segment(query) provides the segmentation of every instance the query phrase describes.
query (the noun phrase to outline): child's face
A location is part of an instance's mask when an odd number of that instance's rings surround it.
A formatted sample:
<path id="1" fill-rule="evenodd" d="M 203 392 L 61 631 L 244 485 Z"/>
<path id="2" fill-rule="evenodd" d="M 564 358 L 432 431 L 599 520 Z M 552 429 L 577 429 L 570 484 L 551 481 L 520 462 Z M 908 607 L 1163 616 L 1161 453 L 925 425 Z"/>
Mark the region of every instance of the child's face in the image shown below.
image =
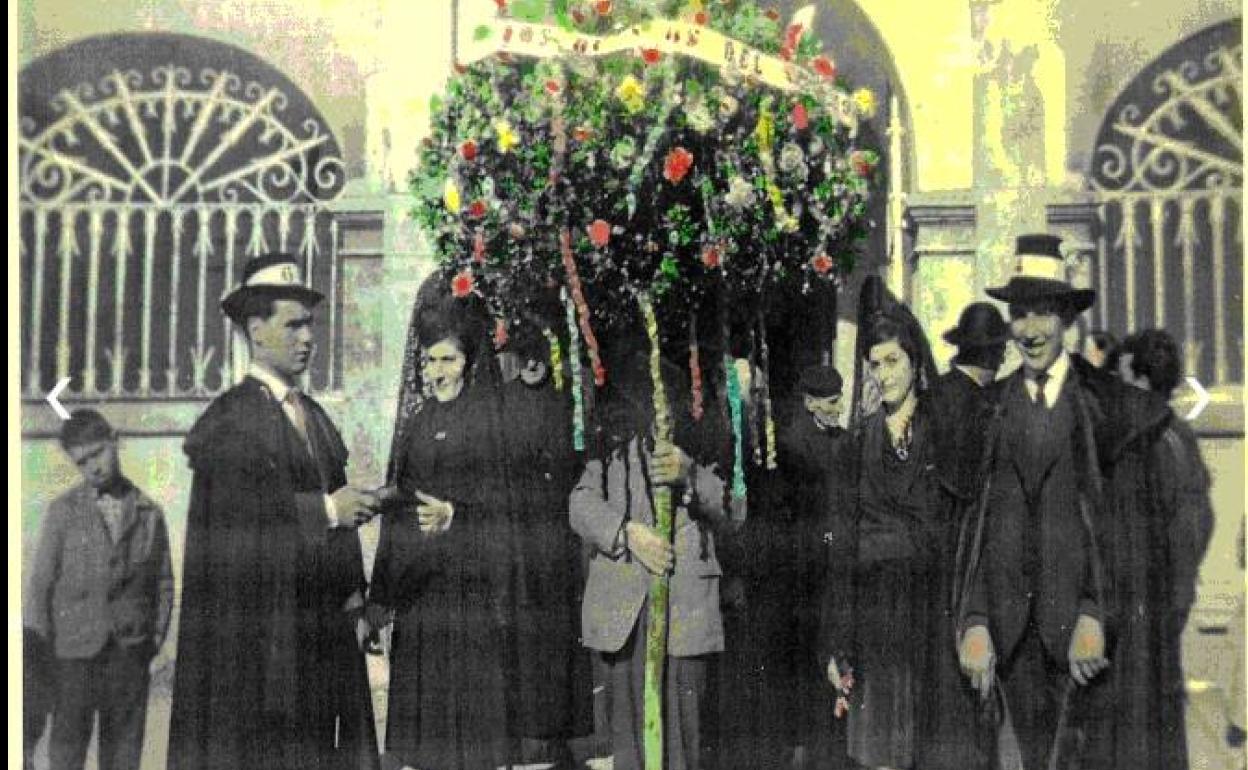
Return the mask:
<path id="1" fill-rule="evenodd" d="M 119 470 L 116 440 L 108 439 L 68 447 L 66 451 L 88 484 L 97 490 L 107 488 L 117 477 Z"/>

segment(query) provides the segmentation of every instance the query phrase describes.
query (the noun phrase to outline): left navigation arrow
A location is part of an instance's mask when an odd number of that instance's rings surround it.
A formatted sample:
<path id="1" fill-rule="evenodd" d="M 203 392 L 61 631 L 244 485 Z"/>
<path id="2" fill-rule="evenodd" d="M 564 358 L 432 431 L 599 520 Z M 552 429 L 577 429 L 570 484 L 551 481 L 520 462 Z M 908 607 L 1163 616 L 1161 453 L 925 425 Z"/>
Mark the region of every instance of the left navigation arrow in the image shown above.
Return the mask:
<path id="1" fill-rule="evenodd" d="M 60 402 L 58 398 L 71 381 L 71 377 L 65 377 L 56 383 L 55 387 L 44 398 L 62 420 L 68 420 L 70 416 L 69 412 L 65 408 Z"/>

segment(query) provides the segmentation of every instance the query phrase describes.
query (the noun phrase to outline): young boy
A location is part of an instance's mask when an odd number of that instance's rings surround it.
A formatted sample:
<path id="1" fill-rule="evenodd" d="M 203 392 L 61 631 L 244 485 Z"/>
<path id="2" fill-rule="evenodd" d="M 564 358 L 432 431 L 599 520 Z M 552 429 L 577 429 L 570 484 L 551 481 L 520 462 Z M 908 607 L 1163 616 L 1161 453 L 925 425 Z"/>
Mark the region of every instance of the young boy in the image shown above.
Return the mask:
<path id="1" fill-rule="evenodd" d="M 150 662 L 165 638 L 173 602 L 173 585 L 167 529 L 162 510 L 120 473 L 117 436 L 110 424 L 96 411 L 76 410 L 61 428 L 60 445 L 79 470 L 84 481 L 53 501 L 42 521 L 24 604 L 24 623 L 50 645 L 54 654 L 57 683 L 49 750 L 51 770 L 82 770 L 97 711 L 100 720 L 99 761 L 100 770 L 127 770 L 139 768 L 146 711 Z"/>

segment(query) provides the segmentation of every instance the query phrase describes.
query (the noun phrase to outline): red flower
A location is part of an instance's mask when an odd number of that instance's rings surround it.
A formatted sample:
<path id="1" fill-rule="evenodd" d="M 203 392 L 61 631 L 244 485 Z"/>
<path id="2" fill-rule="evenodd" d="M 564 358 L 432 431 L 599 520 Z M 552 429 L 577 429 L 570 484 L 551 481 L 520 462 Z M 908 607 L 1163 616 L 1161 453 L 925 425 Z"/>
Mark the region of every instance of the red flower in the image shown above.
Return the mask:
<path id="1" fill-rule="evenodd" d="M 790 61 L 792 59 L 793 49 L 786 45 L 780 48 L 779 53 L 780 58 L 786 61 Z"/>
<path id="2" fill-rule="evenodd" d="M 877 158 L 872 153 L 855 150 L 850 155 L 849 161 L 856 175 L 865 179 L 871 176 L 875 170 L 877 163 Z"/>
<path id="3" fill-rule="evenodd" d="M 804 104 L 799 102 L 794 105 L 792 112 L 792 121 L 796 129 L 804 131 L 809 127 L 809 117 L 808 112 Z"/>
<path id="4" fill-rule="evenodd" d="M 505 10 L 507 6 L 508 0 L 495 0 L 495 3 L 499 11 Z"/>
<path id="5" fill-rule="evenodd" d="M 479 199 L 473 201 L 468 208 L 468 215 L 472 218 L 481 218 L 485 216 L 487 210 L 485 202 Z"/>
<path id="6" fill-rule="evenodd" d="M 560 90 L 560 86 L 558 82 L 552 79 L 545 82 L 545 88 L 548 93 L 553 95 L 558 93 Z"/>
<path id="7" fill-rule="evenodd" d="M 817 73 L 826 79 L 831 80 L 835 78 L 837 73 L 836 65 L 825 55 L 816 56 L 812 61 L 812 65 Z"/>
<path id="8" fill-rule="evenodd" d="M 784 47 L 794 51 L 797 47 L 803 32 L 803 28 L 801 24 L 791 24 L 786 29 Z"/>
<path id="9" fill-rule="evenodd" d="M 584 142 L 592 138 L 593 132 L 591 128 L 584 126 L 579 126 L 573 129 L 573 136 L 576 141 Z"/>
<path id="10" fill-rule="evenodd" d="M 644 48 L 640 50 L 644 62 L 648 65 L 655 65 L 661 58 L 661 53 L 658 49 L 650 48 Z"/>
<path id="11" fill-rule="evenodd" d="M 587 231 L 592 244 L 596 247 L 600 248 L 606 246 L 610 240 L 611 229 L 610 224 L 601 219 L 597 219 L 587 227 Z"/>
<path id="12" fill-rule="evenodd" d="M 493 337 L 493 344 L 496 350 L 499 350 L 506 346 L 509 339 L 506 322 L 501 318 L 497 317 Z"/>
<path id="13" fill-rule="evenodd" d="M 676 147 L 669 152 L 665 161 L 663 174 L 665 179 L 673 184 L 678 184 L 687 174 L 693 165 L 694 155 L 682 147 Z"/>
<path id="14" fill-rule="evenodd" d="M 598 0 L 595 7 L 598 14 L 603 16 L 611 14 L 612 9 L 612 4 L 611 0 Z"/>
<path id="15" fill-rule="evenodd" d="M 702 254 L 702 263 L 709 269 L 714 269 L 719 267 L 721 263 L 720 253 L 716 247 L 712 245 L 705 248 Z"/>
<path id="16" fill-rule="evenodd" d="M 469 139 L 461 143 L 459 150 L 461 155 L 465 160 L 470 161 L 474 160 L 476 158 L 478 149 L 474 140 Z"/>
<path id="17" fill-rule="evenodd" d="M 700 25 L 704 25 L 708 23 L 709 18 L 708 14 L 704 11 L 698 11 L 694 17 L 695 23 Z"/>
<path id="18" fill-rule="evenodd" d="M 825 275 L 833 268 L 833 261 L 825 254 L 822 253 L 811 260 L 811 265 L 816 272 L 821 275 Z"/>
<path id="19" fill-rule="evenodd" d="M 770 8 L 766 10 L 765 14 L 767 18 L 773 21 L 779 21 L 780 17 L 779 11 L 773 8 Z"/>
<path id="20" fill-rule="evenodd" d="M 455 275 L 451 282 L 452 295 L 457 298 L 462 298 L 466 297 L 473 291 L 474 285 L 474 277 L 470 270 L 465 269 Z"/>

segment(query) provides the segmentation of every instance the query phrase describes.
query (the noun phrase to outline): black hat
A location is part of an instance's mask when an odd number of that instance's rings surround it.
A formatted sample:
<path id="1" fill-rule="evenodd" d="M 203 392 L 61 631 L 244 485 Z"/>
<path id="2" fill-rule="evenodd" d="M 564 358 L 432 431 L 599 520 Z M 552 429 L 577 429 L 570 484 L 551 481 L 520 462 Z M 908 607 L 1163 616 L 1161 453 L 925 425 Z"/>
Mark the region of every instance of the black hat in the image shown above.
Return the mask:
<path id="1" fill-rule="evenodd" d="M 945 341 L 960 348 L 986 347 L 1005 343 L 1011 336 L 1010 328 L 995 305 L 987 302 L 976 302 L 967 306 L 961 313 L 957 326 L 946 331 L 942 336 Z"/>
<path id="2" fill-rule="evenodd" d="M 808 367 L 801 372 L 799 383 L 799 390 L 804 393 L 817 398 L 823 398 L 838 395 L 842 392 L 843 383 L 841 375 L 835 368 L 829 365 L 817 365 Z"/>
<path id="3" fill-rule="evenodd" d="M 323 294 L 310 288 L 303 283 L 299 265 L 295 257 L 285 254 L 271 254 L 250 259 L 246 264 L 241 284 L 223 297 L 221 304 L 224 314 L 237 323 L 242 323 L 245 319 L 241 317 L 249 297 L 262 296 L 271 298 L 296 300 L 310 307 L 315 305 L 324 299 Z"/>
<path id="4" fill-rule="evenodd" d="M 1045 234 L 1019 235 L 1017 240 L 1015 261 L 1010 280 L 1006 286 L 987 289 L 986 293 L 991 297 L 1010 303 L 1052 299 L 1062 302 L 1074 313 L 1079 313 L 1091 306 L 1095 297 L 1094 289 L 1077 289 L 1071 286 L 1065 275 L 1065 264 L 1060 251 L 1061 238 Z"/>
<path id="5" fill-rule="evenodd" d="M 544 332 L 528 322 L 522 322 L 509 334 L 505 349 L 514 353 L 523 361 L 532 360 L 546 362 L 550 355 L 549 341 Z"/>

